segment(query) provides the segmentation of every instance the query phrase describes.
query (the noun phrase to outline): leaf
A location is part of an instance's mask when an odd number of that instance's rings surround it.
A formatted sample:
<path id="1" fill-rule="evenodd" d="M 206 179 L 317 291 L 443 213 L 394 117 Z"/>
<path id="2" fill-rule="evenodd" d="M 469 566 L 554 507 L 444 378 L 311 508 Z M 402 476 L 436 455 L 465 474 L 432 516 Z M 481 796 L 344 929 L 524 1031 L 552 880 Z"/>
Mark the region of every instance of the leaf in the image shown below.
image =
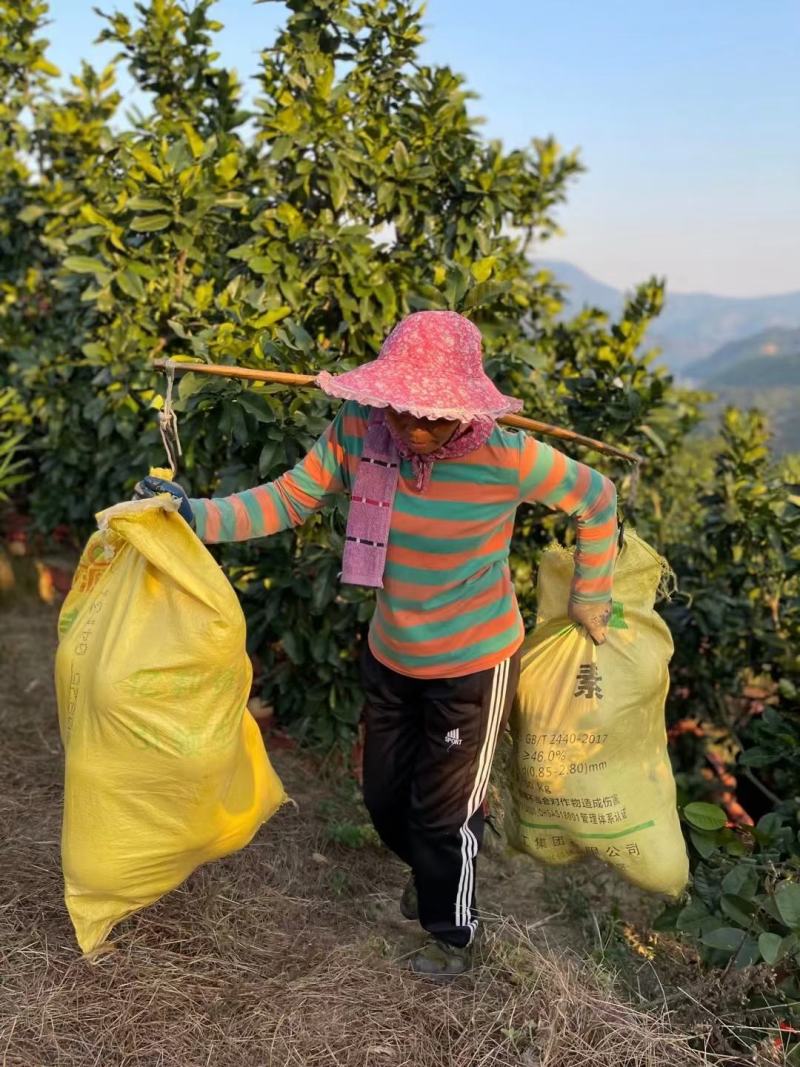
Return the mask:
<path id="1" fill-rule="evenodd" d="M 152 178 L 158 182 L 163 182 L 164 176 L 161 168 L 154 164 L 147 149 L 143 147 L 132 149 L 131 155 L 141 168 Z"/>
<path id="2" fill-rule="evenodd" d="M 302 223 L 302 216 L 296 207 L 287 201 L 282 201 L 275 211 L 276 216 L 289 227 L 295 227 Z"/>
<path id="3" fill-rule="evenodd" d="M 168 324 L 175 334 L 182 339 L 187 339 L 191 336 L 186 331 L 182 323 L 176 319 L 168 319 Z"/>
<path id="4" fill-rule="evenodd" d="M 472 274 L 478 283 L 482 283 L 488 280 L 497 261 L 497 256 L 486 256 L 472 264 L 471 270 Z"/>
<path id="5" fill-rule="evenodd" d="M 764 932 L 759 935 L 758 941 L 758 945 L 761 956 L 767 964 L 774 965 L 780 958 L 783 939 L 777 934 L 769 932 Z"/>
<path id="6" fill-rule="evenodd" d="M 75 273 L 108 274 L 109 270 L 108 266 L 98 259 L 84 256 L 69 256 L 64 259 L 63 266 L 69 271 Z"/>
<path id="7" fill-rule="evenodd" d="M 235 153 L 229 153 L 224 156 L 215 164 L 214 169 L 215 173 L 225 182 L 230 183 L 235 178 L 239 168 L 239 156 Z"/>
<path id="8" fill-rule="evenodd" d="M 161 200 L 141 197 L 134 197 L 129 200 L 126 206 L 134 211 L 167 211 L 171 210 L 171 205 L 165 201 Z"/>
<path id="9" fill-rule="evenodd" d="M 706 833 L 692 829 L 690 829 L 689 834 L 690 839 L 699 854 L 705 859 L 712 855 L 719 847 L 719 843 L 716 834 Z"/>
<path id="10" fill-rule="evenodd" d="M 793 883 L 784 883 L 777 888 L 774 897 L 775 903 L 782 920 L 792 929 L 800 928 L 800 885 Z"/>
<path id="11" fill-rule="evenodd" d="M 719 836 L 723 838 L 722 843 L 727 854 L 732 857 L 739 858 L 746 856 L 749 852 L 748 847 L 740 837 L 732 833 L 729 838 L 724 838 L 723 835 L 728 833 L 728 831 L 720 832 Z"/>
<path id="12" fill-rule="evenodd" d="M 760 961 L 760 953 L 758 941 L 753 937 L 746 937 L 737 951 L 733 966 L 737 969 L 742 969 Z"/>
<path id="13" fill-rule="evenodd" d="M 117 283 L 126 294 L 137 300 L 142 300 L 145 296 L 145 289 L 139 276 L 132 271 L 128 266 L 123 271 L 119 272 L 116 276 Z"/>
<path id="14" fill-rule="evenodd" d="M 166 154 L 166 161 L 173 172 L 177 173 L 181 173 L 189 167 L 192 161 L 190 154 L 187 150 L 187 146 L 184 140 L 176 140 L 169 148 Z"/>
<path id="15" fill-rule="evenodd" d="M 187 372 L 181 376 L 178 385 L 178 393 L 181 403 L 184 403 L 194 394 L 202 390 L 207 380 L 203 374 L 198 374 Z"/>
<path id="16" fill-rule="evenodd" d="M 245 207 L 248 202 L 248 197 L 244 192 L 229 191 L 214 199 L 214 205 L 220 207 Z"/>
<path id="17" fill-rule="evenodd" d="M 379 300 L 384 311 L 388 318 L 393 321 L 396 316 L 397 307 L 396 294 L 392 286 L 387 282 L 383 282 L 376 287 L 374 291 Z"/>
<path id="18" fill-rule="evenodd" d="M 131 229 L 137 232 L 145 232 L 158 231 L 164 229 L 169 226 L 172 220 L 170 216 L 165 214 L 150 215 L 138 216 L 131 220 L 130 225 Z"/>
<path id="19" fill-rule="evenodd" d="M 693 888 L 695 893 L 703 902 L 708 908 L 715 908 L 718 895 L 718 890 L 715 878 L 711 868 L 706 863 L 699 863 L 695 869 L 693 879 Z"/>
<path id="20" fill-rule="evenodd" d="M 212 281 L 205 281 L 196 286 L 193 295 L 193 300 L 195 307 L 202 311 L 207 309 L 211 304 L 214 294 L 214 286 Z"/>
<path id="21" fill-rule="evenodd" d="M 661 437 L 648 425 L 643 423 L 639 425 L 638 429 L 655 445 L 662 455 L 667 455 L 667 449 Z"/>
<path id="22" fill-rule="evenodd" d="M 303 664 L 302 643 L 296 635 L 291 631 L 283 634 L 280 639 L 287 656 L 294 664 Z"/>
<path id="23" fill-rule="evenodd" d="M 736 927 L 722 927 L 708 932 L 701 937 L 701 942 L 708 947 L 733 952 L 737 951 L 743 943 L 746 937 L 745 931 Z"/>
<path id="24" fill-rule="evenodd" d="M 271 273 L 276 269 L 276 265 L 273 260 L 265 256 L 257 256 L 247 261 L 248 267 L 255 272 L 261 274 L 267 274 Z"/>
<path id="25" fill-rule="evenodd" d="M 766 843 L 770 841 L 781 829 L 784 821 L 781 815 L 776 812 L 769 812 L 758 820 L 756 827 L 758 839 Z"/>
<path id="26" fill-rule="evenodd" d="M 264 445 L 259 456 L 258 467 L 259 477 L 263 478 L 267 476 L 275 462 L 278 455 L 282 448 L 282 442 L 278 440 L 273 441 L 267 441 Z"/>
<path id="27" fill-rule="evenodd" d="M 744 927 L 749 927 L 751 923 L 753 914 L 757 911 L 757 906 L 754 902 L 742 897 L 733 895 L 723 894 L 720 901 L 720 906 L 723 913 L 730 919 Z"/>
<path id="28" fill-rule="evenodd" d="M 290 320 L 286 325 L 290 332 L 295 346 L 305 353 L 310 351 L 313 347 L 314 343 L 312 337 L 300 323 Z"/>
<path id="29" fill-rule="evenodd" d="M 243 446 L 248 443 L 249 435 L 247 424 L 243 410 L 243 406 L 240 402 L 240 397 L 233 400 L 231 407 L 231 422 L 233 438 L 239 444 Z"/>
<path id="30" fill-rule="evenodd" d="M 680 914 L 685 909 L 679 904 L 666 906 L 651 922 L 652 929 L 656 932 L 671 932 L 677 929 L 677 924 Z"/>
<path id="31" fill-rule="evenodd" d="M 347 197 L 348 187 L 347 183 L 339 171 L 333 170 L 329 176 L 329 186 L 332 204 L 335 210 L 339 210 L 343 205 Z"/>
<path id="32" fill-rule="evenodd" d="M 327 567 L 321 569 L 312 582 L 311 609 L 316 613 L 321 613 L 328 605 L 336 586 L 335 572 L 334 568 Z"/>
<path id="33" fill-rule="evenodd" d="M 102 359 L 109 356 L 108 349 L 100 343 L 95 342 L 91 342 L 82 346 L 81 350 L 88 359 L 93 360 Z"/>
<path id="34" fill-rule="evenodd" d="M 17 214 L 17 219 L 21 222 L 28 224 L 34 222 L 45 213 L 45 209 L 38 205 L 30 204 Z"/>
<path id="35" fill-rule="evenodd" d="M 758 873 L 751 866 L 744 864 L 737 864 L 724 877 L 721 884 L 721 888 L 724 893 L 746 898 L 750 898 L 756 894 L 758 887 Z"/>
<path id="36" fill-rule="evenodd" d="M 402 141 L 397 140 L 392 153 L 394 162 L 398 170 L 403 170 L 407 168 L 409 163 L 409 156 L 406 147 Z"/>
<path id="37" fill-rule="evenodd" d="M 92 205 L 84 204 L 81 208 L 80 214 L 88 223 L 101 226 L 106 229 L 111 228 L 113 224 L 110 220 L 95 209 Z"/>
<path id="38" fill-rule="evenodd" d="M 702 802 L 694 802 L 684 806 L 683 815 L 686 821 L 699 830 L 710 831 L 721 829 L 727 824 L 727 817 L 723 809 L 716 805 Z"/>
<path id="39" fill-rule="evenodd" d="M 257 255 L 256 247 L 254 243 L 246 243 L 227 250 L 226 255 L 230 258 L 238 259 L 247 261 Z"/>
<path id="40" fill-rule="evenodd" d="M 294 142 L 292 138 L 286 136 L 282 136 L 277 138 L 272 142 L 269 156 L 270 162 L 276 163 L 288 156 L 291 151 Z"/>
<path id="41" fill-rule="evenodd" d="M 284 305 L 283 306 L 272 309 L 254 320 L 251 324 L 255 329 L 263 329 L 268 327 L 281 320 L 291 313 L 291 307 Z"/>
<path id="42" fill-rule="evenodd" d="M 32 65 L 32 70 L 39 72 L 44 73 L 52 77 L 59 77 L 61 73 L 60 69 L 44 57 L 40 55 Z"/>
<path id="43" fill-rule="evenodd" d="M 264 398 L 258 395 L 258 393 L 249 391 L 243 391 L 237 398 L 238 404 L 246 411 L 255 417 L 258 422 L 268 423 L 273 421 L 272 412 Z"/>
<path id="44" fill-rule="evenodd" d="M 181 126 L 194 158 L 197 159 L 201 156 L 204 150 L 204 141 L 189 123 L 184 121 Z"/>
<path id="45" fill-rule="evenodd" d="M 710 916 L 708 908 L 699 899 L 692 899 L 687 905 L 680 910 L 675 921 L 676 930 L 697 934 Z"/>

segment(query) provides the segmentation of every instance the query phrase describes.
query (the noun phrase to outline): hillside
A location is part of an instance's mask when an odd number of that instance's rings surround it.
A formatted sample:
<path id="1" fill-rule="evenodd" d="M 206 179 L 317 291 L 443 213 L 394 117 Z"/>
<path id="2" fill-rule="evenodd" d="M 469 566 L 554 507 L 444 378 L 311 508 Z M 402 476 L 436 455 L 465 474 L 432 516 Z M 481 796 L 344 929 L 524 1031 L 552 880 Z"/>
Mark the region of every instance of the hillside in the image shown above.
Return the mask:
<path id="1" fill-rule="evenodd" d="M 800 355 L 800 327 L 792 329 L 774 328 L 723 345 L 708 357 L 687 367 L 685 373 L 687 377 L 700 383 L 718 382 L 722 384 L 751 384 L 746 379 L 723 382 L 719 376 L 746 362 L 756 365 L 770 375 L 774 384 L 783 384 L 782 373 L 791 373 L 792 358 Z M 758 384 L 758 377 L 753 377 L 752 384 Z M 787 358 L 788 364 L 782 363 Z"/>
<path id="2" fill-rule="evenodd" d="M 682 378 L 693 365 L 715 353 L 724 345 L 774 329 L 796 332 L 800 326 L 800 291 L 770 296 L 746 298 L 728 297 L 702 293 L 672 293 L 668 286 L 665 308 L 649 333 L 651 341 L 662 349 L 662 361 Z M 541 260 L 539 265 L 552 271 L 558 280 L 567 285 L 570 309 L 578 309 L 585 305 L 598 306 L 615 315 L 623 304 L 623 292 L 598 281 L 571 263 L 554 260 Z"/>
<path id="3" fill-rule="evenodd" d="M 781 387 L 800 387 L 800 344 L 793 354 L 770 356 L 754 356 L 740 360 L 732 365 L 725 367 L 702 383 L 704 387 L 712 390 L 728 387 L 738 387 L 756 389 L 765 389 Z"/>

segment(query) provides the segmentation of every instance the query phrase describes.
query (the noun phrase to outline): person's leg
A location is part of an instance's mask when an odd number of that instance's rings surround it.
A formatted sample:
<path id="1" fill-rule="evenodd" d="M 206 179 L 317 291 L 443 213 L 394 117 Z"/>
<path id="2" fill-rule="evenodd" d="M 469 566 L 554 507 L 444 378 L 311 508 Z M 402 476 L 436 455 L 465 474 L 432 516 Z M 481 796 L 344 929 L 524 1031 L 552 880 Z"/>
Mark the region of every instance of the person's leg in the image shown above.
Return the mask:
<path id="1" fill-rule="evenodd" d="M 483 805 L 498 737 L 513 703 L 519 674 L 520 652 L 489 670 L 466 676 L 426 683 L 424 702 L 424 741 L 417 757 L 411 793 L 409 852 L 417 888 L 421 926 L 439 940 L 456 947 L 469 946 L 477 927 L 475 912 L 475 864 L 483 833 Z"/>
<path id="2" fill-rule="evenodd" d="M 361 678 L 366 700 L 363 775 L 364 800 L 374 826 L 385 845 L 410 865 L 411 861 L 408 839 L 408 821 L 412 774 L 422 738 L 422 712 L 420 681 L 396 673 L 378 662 L 366 645 L 361 660 Z"/>

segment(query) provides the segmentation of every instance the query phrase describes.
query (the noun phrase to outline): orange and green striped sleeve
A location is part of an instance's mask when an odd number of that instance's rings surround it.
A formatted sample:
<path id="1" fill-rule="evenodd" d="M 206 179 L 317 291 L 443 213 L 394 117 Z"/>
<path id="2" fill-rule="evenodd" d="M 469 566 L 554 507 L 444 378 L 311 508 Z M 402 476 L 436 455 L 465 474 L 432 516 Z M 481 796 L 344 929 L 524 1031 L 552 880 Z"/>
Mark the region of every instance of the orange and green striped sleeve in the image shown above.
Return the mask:
<path id="1" fill-rule="evenodd" d="M 572 459 L 546 444 L 526 435 L 522 449 L 520 469 L 520 501 L 539 502 L 573 516 L 577 524 L 575 560 L 575 575 L 572 587 L 572 598 L 581 602 L 604 602 L 611 598 L 612 579 L 617 550 L 616 488 L 612 482 L 593 468 Z"/>
<path id="2" fill-rule="evenodd" d="M 327 498 L 349 488 L 348 451 L 352 451 L 352 443 L 347 440 L 348 433 L 355 436 L 360 448 L 360 420 L 352 405 L 344 405 L 330 425 L 307 454 L 294 468 L 272 482 L 227 497 L 191 499 L 197 535 L 206 543 L 238 541 L 267 536 L 302 524 L 312 513 L 325 505 Z"/>

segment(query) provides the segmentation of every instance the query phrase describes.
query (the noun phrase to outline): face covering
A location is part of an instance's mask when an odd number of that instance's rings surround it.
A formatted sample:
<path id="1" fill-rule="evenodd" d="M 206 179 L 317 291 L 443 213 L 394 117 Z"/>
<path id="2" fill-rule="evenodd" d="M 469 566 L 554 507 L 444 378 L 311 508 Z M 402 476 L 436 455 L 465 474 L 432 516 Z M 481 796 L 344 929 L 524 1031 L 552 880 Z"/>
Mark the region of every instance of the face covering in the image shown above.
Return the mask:
<path id="1" fill-rule="evenodd" d="M 462 425 L 448 442 L 434 453 L 423 455 L 415 453 L 392 433 L 385 418 L 385 408 L 373 408 L 366 431 L 363 450 L 351 498 L 343 559 L 341 579 L 343 583 L 383 588 L 383 578 L 392 512 L 399 474 L 400 458 L 412 461 L 418 492 L 424 492 L 429 484 L 434 463 L 439 460 L 463 456 L 481 447 L 494 429 L 494 421 L 490 419 L 474 420 Z"/>

